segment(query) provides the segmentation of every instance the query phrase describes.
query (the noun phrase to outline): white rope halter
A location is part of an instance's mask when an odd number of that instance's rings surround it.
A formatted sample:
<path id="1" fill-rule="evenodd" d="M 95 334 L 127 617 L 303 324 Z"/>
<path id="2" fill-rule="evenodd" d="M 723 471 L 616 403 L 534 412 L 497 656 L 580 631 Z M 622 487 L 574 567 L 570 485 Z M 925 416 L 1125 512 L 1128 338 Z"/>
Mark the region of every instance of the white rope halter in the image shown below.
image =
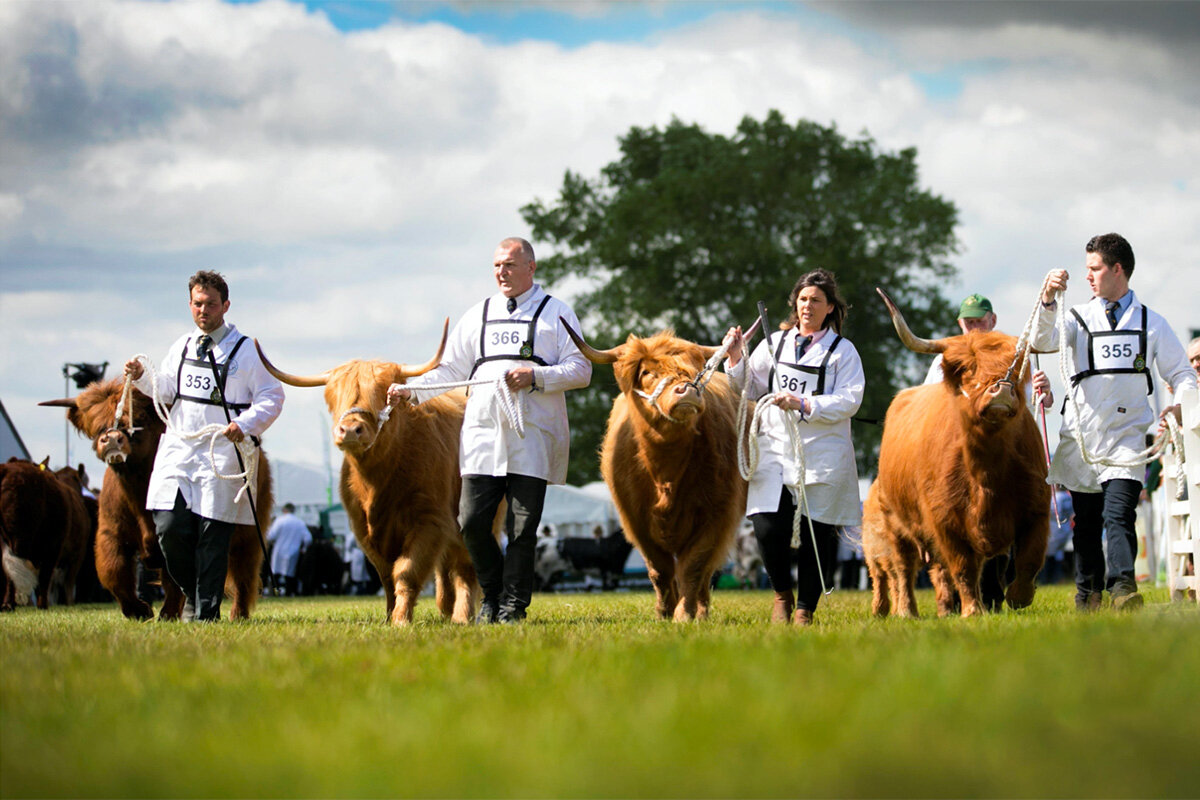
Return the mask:
<path id="1" fill-rule="evenodd" d="M 242 453 L 245 470 L 238 473 L 224 474 L 219 471 L 215 459 L 215 446 L 227 426 L 219 423 L 212 423 L 194 432 L 185 432 L 173 427 L 169 419 L 169 409 L 161 400 L 158 390 L 157 372 L 150 358 L 143 354 L 137 354 L 134 359 L 141 362 L 150 379 L 152 390 L 152 405 L 156 414 L 166 426 L 168 432 L 183 440 L 209 439 L 208 455 L 213 474 L 219 479 L 232 481 L 241 480 L 244 484 L 235 496 L 234 502 L 238 503 L 247 491 L 251 491 L 252 500 L 258 461 L 258 450 L 249 436 L 236 443 L 230 442 Z M 122 407 L 131 397 L 133 379 L 127 375 L 122 400 L 118 405 L 118 418 Z M 132 425 L 132 405 L 130 401 L 130 423 Z"/>
<path id="2" fill-rule="evenodd" d="M 339 417 L 337 424 L 340 425 L 348 415 L 355 413 L 366 414 L 374 414 L 377 418 L 376 436 L 371 441 L 364 449 L 363 452 L 371 449 L 379 437 L 379 433 L 390 417 L 392 410 L 391 406 L 385 405 L 383 409 L 377 413 L 370 410 L 372 409 L 356 406 L 352 407 L 344 411 Z"/>
<path id="3" fill-rule="evenodd" d="M 728 353 L 731 345 L 724 344 L 709 358 L 694 378 L 683 383 L 693 386 L 700 395 L 712 379 L 717 369 Z M 673 423 L 680 424 L 684 423 L 665 413 L 657 405 L 658 400 L 671 380 L 670 376 L 666 376 L 659 381 L 652 393 L 648 394 L 636 389 L 632 392 L 645 400 L 648 404 L 655 408 L 665 417 Z"/>

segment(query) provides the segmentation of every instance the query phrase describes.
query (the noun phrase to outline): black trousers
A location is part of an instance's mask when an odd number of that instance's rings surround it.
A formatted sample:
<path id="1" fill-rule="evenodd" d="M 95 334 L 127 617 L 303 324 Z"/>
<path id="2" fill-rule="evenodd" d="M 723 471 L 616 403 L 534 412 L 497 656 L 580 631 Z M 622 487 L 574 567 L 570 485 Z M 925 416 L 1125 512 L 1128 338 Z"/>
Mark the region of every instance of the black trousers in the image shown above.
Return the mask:
<path id="1" fill-rule="evenodd" d="M 511 474 L 503 477 L 478 475 L 463 476 L 459 520 L 465 543 L 476 570 L 483 593 L 483 602 L 522 615 L 532 600 L 536 538 L 542 514 L 547 484 L 546 480 L 522 475 Z M 493 521 L 502 498 L 508 503 L 504 527 L 508 540 L 507 547 L 503 552 L 492 534 Z"/>
<path id="2" fill-rule="evenodd" d="M 795 504 L 786 486 L 782 491 L 778 511 L 754 514 L 749 517 L 753 527 L 765 568 L 776 592 L 790 592 L 793 587 L 791 568 L 792 553 L 791 542 Z M 819 552 L 815 553 L 807 518 L 801 518 L 801 539 L 798 556 L 796 588 L 797 592 L 797 607 L 815 612 L 822 593 L 821 574 L 818 569 L 818 556 L 826 587 L 833 587 L 837 548 L 837 533 L 834 526 L 814 520 L 812 524 Z"/>
<path id="3" fill-rule="evenodd" d="M 1075 512 L 1073 539 L 1075 553 L 1077 596 L 1084 600 L 1090 594 L 1102 592 L 1106 588 L 1115 596 L 1137 591 L 1135 568 L 1137 545 L 1135 528 L 1137 503 L 1142 487 L 1140 482 L 1128 479 L 1115 479 L 1103 483 L 1101 493 L 1070 492 Z M 1103 548 L 1102 535 L 1107 532 L 1107 559 Z"/>
<path id="4" fill-rule="evenodd" d="M 179 586 L 195 609 L 195 617 L 199 620 L 216 620 L 220 618 L 220 606 L 223 598 L 228 562 L 228 555 L 234 524 L 202 517 L 189 510 L 181 493 L 177 492 L 173 509 L 166 511 L 154 511 L 153 517 L 159 542 L 164 555 L 167 571 L 171 579 Z"/>

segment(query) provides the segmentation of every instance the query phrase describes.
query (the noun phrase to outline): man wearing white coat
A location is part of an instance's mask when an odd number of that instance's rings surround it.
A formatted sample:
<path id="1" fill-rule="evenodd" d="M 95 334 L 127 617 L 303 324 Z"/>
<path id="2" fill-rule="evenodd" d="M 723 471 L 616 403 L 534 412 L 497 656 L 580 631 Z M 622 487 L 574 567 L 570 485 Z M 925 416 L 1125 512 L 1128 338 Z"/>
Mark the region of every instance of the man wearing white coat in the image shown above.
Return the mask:
<path id="1" fill-rule="evenodd" d="M 307 525 L 294 514 L 295 506 L 290 502 L 283 505 L 281 515 L 275 519 L 267 533 L 266 540 L 273 545 L 270 563 L 271 572 L 276 576 L 276 585 L 283 585 L 287 596 L 297 595 L 297 581 L 296 572 L 300 555 L 313 540 L 312 535 Z"/>
<path id="2" fill-rule="evenodd" d="M 1117 233 L 1094 236 L 1086 245 L 1086 277 L 1094 296 L 1090 302 L 1071 308 L 1064 320 L 1065 342 L 1060 342 L 1055 320 L 1056 293 L 1067 289 L 1067 270 L 1048 273 L 1033 346 L 1044 351 L 1064 346 L 1072 373 L 1063 412 L 1060 440 L 1047 481 L 1070 489 L 1075 511 L 1076 607 L 1084 612 L 1099 609 L 1106 588 L 1116 609 L 1139 609 L 1144 600 L 1137 590 L 1134 568 L 1137 546 L 1135 530 L 1136 508 L 1144 474 L 1143 464 L 1106 464 L 1101 461 L 1130 462 L 1144 449 L 1145 437 L 1155 422 L 1150 396 L 1155 390 L 1151 366 L 1176 394 L 1183 388 L 1196 386 L 1196 376 L 1188 364 L 1181 343 L 1161 316 L 1143 306 L 1128 286 L 1136 262 L 1130 244 Z M 1168 404 L 1161 416 L 1178 413 L 1178 405 Z M 1088 458 L 1083 457 L 1076 436 L 1080 431 Z M 1102 547 L 1101 530 L 1107 530 L 1107 557 Z"/>
<path id="3" fill-rule="evenodd" d="M 282 411 L 284 395 L 281 383 L 266 371 L 252 343 L 224 318 L 230 304 L 227 283 L 219 273 L 201 270 L 189 279 L 189 308 L 196 327 L 174 342 L 163 361 L 154 386 L 137 358 L 126 362 L 125 373 L 134 378 L 137 389 L 171 406 L 169 428 L 161 437 L 148 490 L 147 508 L 152 511 L 168 573 L 188 598 L 183 617 L 209 621 L 219 619 L 228 562 L 228 551 L 234 525 L 255 525 L 248 492 L 236 499 L 243 482 L 220 479 L 215 473 L 209 455 L 209 438 L 185 439 L 175 433 L 189 434 L 215 423 L 225 427 L 213 451 L 216 470 L 225 475 L 240 472 L 235 445 L 247 436 L 260 437 Z M 228 420 L 220 398 L 222 389 L 232 420 Z"/>
<path id="4" fill-rule="evenodd" d="M 425 401 L 443 390 L 420 390 L 420 386 L 474 380 L 503 380 L 510 390 L 523 396 L 525 404 L 523 438 L 509 422 L 494 384 L 477 385 L 471 388 L 460 439 L 460 470 L 463 477 L 459 522 L 484 594 L 477 622 L 517 623 L 525 618 L 532 594 L 536 538 L 548 483 L 562 484 L 566 479 L 569 439 L 565 391 L 588 386 L 593 368 L 568 335 L 560 317 L 578 330 L 578 318 L 566 303 L 547 294 L 534 280 L 536 264 L 532 245 L 524 239 L 513 237 L 502 240 L 494 253 L 494 274 L 500 292 L 472 307 L 455 326 L 440 366 L 402 385 L 393 383 L 388 392 L 388 403 Z M 501 499 L 507 499 L 507 548 L 503 553 L 492 535 L 492 522 Z"/>

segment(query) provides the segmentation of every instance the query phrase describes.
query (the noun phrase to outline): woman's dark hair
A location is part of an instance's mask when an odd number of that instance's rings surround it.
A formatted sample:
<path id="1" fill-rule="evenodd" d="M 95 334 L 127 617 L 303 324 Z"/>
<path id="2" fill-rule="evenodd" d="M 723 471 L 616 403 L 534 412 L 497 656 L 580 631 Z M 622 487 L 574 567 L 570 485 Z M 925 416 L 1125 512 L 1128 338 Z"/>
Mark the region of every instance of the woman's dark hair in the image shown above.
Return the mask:
<path id="1" fill-rule="evenodd" d="M 790 313 L 787 319 L 780 327 L 785 330 L 795 327 L 799 323 L 796 311 L 796 301 L 800 293 L 804 288 L 812 286 L 819 288 L 832 307 L 823 324 L 822 328 L 831 328 L 839 335 L 848 312 L 849 306 L 840 294 L 836 279 L 832 273 L 824 269 L 817 269 L 803 275 L 798 279 L 789 296 Z"/>

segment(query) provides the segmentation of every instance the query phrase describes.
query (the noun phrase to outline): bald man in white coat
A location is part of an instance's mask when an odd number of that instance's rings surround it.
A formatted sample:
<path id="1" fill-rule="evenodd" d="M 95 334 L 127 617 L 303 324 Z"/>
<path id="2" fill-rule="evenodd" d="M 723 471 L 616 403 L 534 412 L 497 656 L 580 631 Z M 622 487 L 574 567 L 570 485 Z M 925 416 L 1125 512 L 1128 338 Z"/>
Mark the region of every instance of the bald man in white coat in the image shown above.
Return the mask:
<path id="1" fill-rule="evenodd" d="M 589 385 L 592 367 L 568 335 L 562 320 L 579 330 L 578 318 L 568 304 L 547 294 L 534 280 L 536 264 L 531 244 L 515 236 L 499 243 L 492 262 L 499 292 L 470 308 L 454 328 L 440 366 L 402 385 L 393 383 L 388 392 L 389 403 L 426 401 L 443 390 L 420 390 L 423 385 L 502 378 L 512 392 L 522 394 L 526 404 L 523 437 L 518 435 L 502 412 L 494 384 L 473 386 L 467 404 L 460 442 L 460 471 L 463 478 L 459 522 L 484 594 L 477 622 L 517 623 L 525 618 L 532 594 L 536 538 L 548 483 L 565 483 L 570 440 L 564 392 Z M 509 502 L 505 523 L 508 546 L 503 553 L 492 535 L 492 522 L 502 498 Z"/>

